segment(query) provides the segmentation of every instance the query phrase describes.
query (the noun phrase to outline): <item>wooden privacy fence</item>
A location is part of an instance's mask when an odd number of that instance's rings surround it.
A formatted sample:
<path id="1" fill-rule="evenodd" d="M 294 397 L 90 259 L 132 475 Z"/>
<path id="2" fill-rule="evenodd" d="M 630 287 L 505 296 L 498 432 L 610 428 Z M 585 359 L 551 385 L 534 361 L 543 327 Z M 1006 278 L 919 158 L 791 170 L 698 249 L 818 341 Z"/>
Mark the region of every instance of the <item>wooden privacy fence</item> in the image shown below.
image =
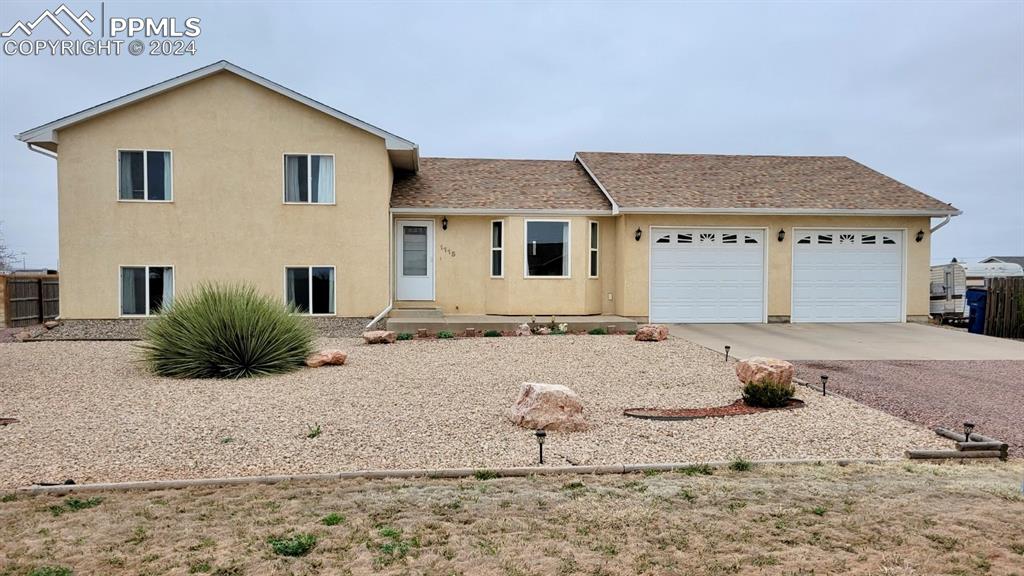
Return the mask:
<path id="1" fill-rule="evenodd" d="M 984 330 L 985 335 L 1009 338 L 1024 338 L 1024 278 L 993 278 L 988 280 Z"/>
<path id="2" fill-rule="evenodd" d="M 37 324 L 56 318 L 59 313 L 59 279 L 57 275 L 34 276 L 15 276 L 0 276 L 0 293 L 2 293 L 3 306 L 2 310 L 3 316 L 0 320 L 0 326 L 16 327 Z"/>

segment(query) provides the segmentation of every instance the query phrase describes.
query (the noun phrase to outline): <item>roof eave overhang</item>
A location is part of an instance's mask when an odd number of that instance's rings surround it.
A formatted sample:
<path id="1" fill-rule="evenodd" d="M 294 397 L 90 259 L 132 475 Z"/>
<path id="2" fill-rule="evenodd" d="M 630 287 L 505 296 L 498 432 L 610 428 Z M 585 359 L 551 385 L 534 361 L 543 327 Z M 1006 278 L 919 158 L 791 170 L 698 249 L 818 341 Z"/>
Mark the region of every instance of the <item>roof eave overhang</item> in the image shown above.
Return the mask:
<path id="1" fill-rule="evenodd" d="M 906 217 L 935 217 L 958 216 L 963 212 L 954 208 L 944 210 L 902 209 L 828 209 L 806 208 L 705 208 L 683 207 L 625 207 L 619 206 L 618 212 L 624 214 L 681 214 L 724 215 L 783 215 L 806 216 L 883 216 Z"/>
<path id="2" fill-rule="evenodd" d="M 434 215 L 438 214 L 446 215 L 483 216 L 526 215 L 549 216 L 557 215 L 568 216 L 609 216 L 614 215 L 610 209 L 601 210 L 587 209 L 556 209 L 552 208 L 534 209 L 527 208 L 523 209 L 517 208 L 512 209 L 504 208 L 463 208 L 441 207 L 394 207 L 390 209 L 393 215 Z"/>
<path id="3" fill-rule="evenodd" d="M 130 104 L 153 97 L 181 86 L 226 70 L 247 79 L 268 89 L 384 139 L 386 148 L 400 162 L 392 161 L 404 168 L 414 170 L 418 168 L 418 146 L 414 143 L 356 118 L 235 65 L 223 60 L 81 111 L 15 135 L 18 140 L 29 143 L 58 143 L 58 134 L 59 130 Z"/>

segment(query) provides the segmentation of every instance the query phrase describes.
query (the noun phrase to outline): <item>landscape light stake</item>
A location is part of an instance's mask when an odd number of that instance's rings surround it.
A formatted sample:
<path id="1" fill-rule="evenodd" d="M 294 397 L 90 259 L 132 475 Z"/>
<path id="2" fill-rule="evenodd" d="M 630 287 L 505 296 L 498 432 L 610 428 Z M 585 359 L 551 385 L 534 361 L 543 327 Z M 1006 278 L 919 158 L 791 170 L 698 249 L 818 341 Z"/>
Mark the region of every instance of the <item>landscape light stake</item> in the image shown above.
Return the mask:
<path id="1" fill-rule="evenodd" d="M 971 442 L 970 437 L 976 424 L 969 422 L 963 422 L 964 436 L 964 442 Z"/>
<path id="2" fill-rule="evenodd" d="M 822 395 L 825 396 L 826 394 L 826 387 L 828 379 L 829 378 L 827 374 L 822 374 L 820 378 L 821 378 Z"/>
<path id="3" fill-rule="evenodd" d="M 543 430 L 537 430 L 535 433 L 536 438 L 539 448 L 539 463 L 542 464 L 544 463 L 544 455 L 543 448 L 546 436 L 546 432 Z"/>
<path id="4" fill-rule="evenodd" d="M 725 357 L 725 361 L 728 362 L 730 353 L 731 346 L 729 345 L 725 345 L 725 353 L 726 351 Z"/>

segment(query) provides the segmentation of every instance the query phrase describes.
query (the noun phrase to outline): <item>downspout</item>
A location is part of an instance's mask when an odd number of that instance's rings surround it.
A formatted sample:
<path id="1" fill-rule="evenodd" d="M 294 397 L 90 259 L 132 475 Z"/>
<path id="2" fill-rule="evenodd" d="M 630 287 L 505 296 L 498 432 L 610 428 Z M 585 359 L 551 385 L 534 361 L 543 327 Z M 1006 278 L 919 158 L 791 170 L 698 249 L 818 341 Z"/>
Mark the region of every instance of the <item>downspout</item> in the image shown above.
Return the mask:
<path id="1" fill-rule="evenodd" d="M 393 227 L 394 223 L 394 216 L 389 207 L 388 216 L 389 221 L 388 250 L 388 290 L 389 300 L 387 306 L 367 324 L 366 328 L 370 329 L 391 311 L 394 305 L 393 290 L 393 271 L 394 267 L 393 260 L 394 247 L 393 245 L 394 231 Z"/>
<path id="2" fill-rule="evenodd" d="M 944 226 L 950 222 L 952 215 L 947 215 L 942 222 L 931 228 L 930 229 L 930 233 L 933 233 L 940 229 Z"/>

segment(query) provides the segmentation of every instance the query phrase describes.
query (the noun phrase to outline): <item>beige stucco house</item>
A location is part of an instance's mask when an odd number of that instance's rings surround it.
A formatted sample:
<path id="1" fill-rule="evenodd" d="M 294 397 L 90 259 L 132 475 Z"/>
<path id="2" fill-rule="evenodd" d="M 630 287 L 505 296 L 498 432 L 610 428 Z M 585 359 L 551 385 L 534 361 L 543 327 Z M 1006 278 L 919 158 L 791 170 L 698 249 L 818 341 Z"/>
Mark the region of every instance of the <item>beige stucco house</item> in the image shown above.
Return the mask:
<path id="1" fill-rule="evenodd" d="M 845 157 L 726 156 L 579 152 L 565 161 L 420 158 L 418 145 L 223 61 L 19 134 L 31 149 L 55 157 L 58 177 L 62 318 L 85 319 L 147 316 L 201 281 L 246 281 L 314 315 L 375 317 L 395 308 L 436 308 L 447 314 L 619 315 L 662 322 L 897 322 L 928 316 L 931 220 L 960 214 L 956 209 Z"/>

